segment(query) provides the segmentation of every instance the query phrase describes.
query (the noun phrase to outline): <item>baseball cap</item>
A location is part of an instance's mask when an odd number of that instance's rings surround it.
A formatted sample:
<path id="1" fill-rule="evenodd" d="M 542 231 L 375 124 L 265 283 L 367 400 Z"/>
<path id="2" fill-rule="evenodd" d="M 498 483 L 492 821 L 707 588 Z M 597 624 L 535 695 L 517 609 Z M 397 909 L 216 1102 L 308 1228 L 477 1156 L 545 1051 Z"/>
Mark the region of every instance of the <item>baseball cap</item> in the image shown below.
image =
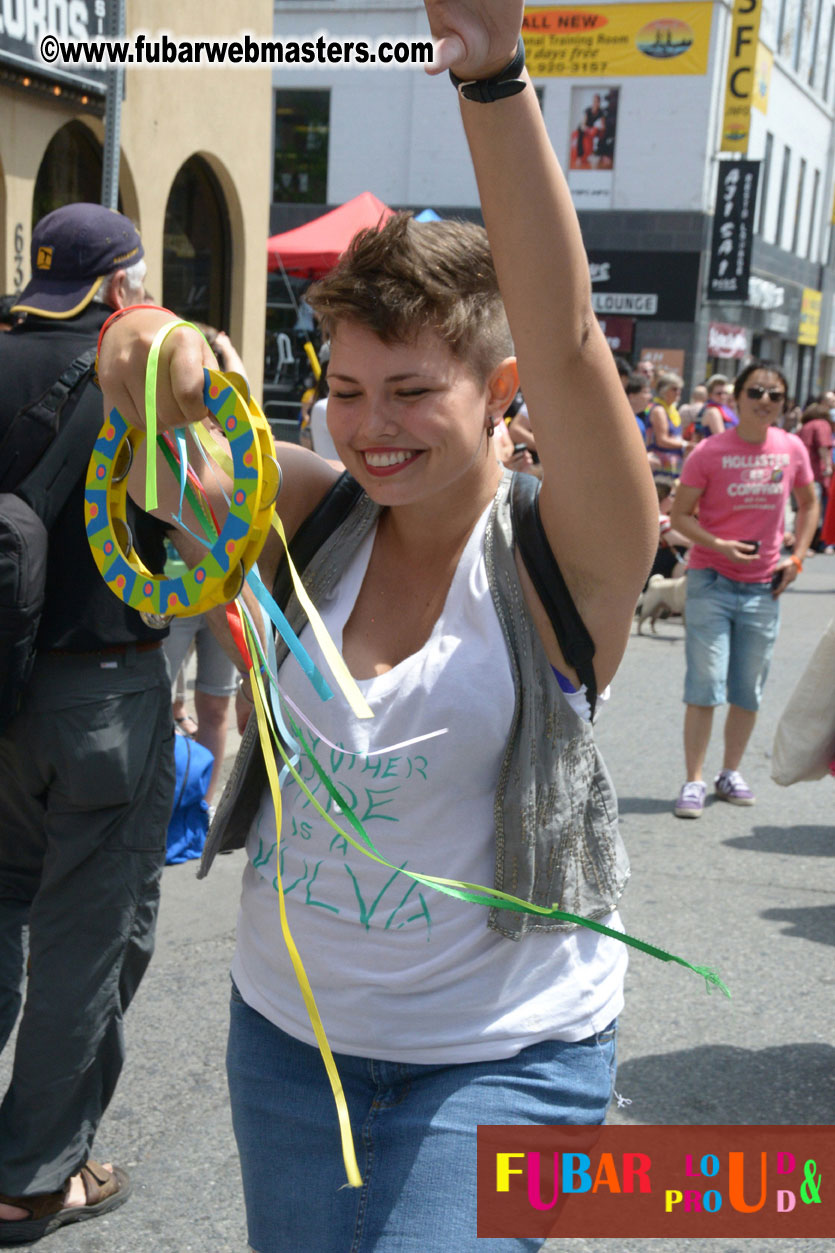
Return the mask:
<path id="1" fill-rule="evenodd" d="M 102 278 L 121 268 L 128 268 L 143 257 L 144 250 L 138 230 L 129 219 L 114 210 L 93 203 L 75 203 L 57 209 L 42 218 L 33 231 L 31 245 L 31 277 L 14 306 L 14 310 L 57 319 L 74 317 L 89 304 Z"/>

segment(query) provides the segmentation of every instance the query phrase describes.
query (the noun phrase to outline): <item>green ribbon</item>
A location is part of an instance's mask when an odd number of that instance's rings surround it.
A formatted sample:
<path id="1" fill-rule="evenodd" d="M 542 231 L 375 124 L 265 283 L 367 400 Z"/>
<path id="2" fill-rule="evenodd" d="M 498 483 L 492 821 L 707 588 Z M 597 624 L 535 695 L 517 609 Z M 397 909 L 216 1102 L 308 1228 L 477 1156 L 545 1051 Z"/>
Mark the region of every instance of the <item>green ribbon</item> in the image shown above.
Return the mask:
<path id="1" fill-rule="evenodd" d="M 162 325 L 155 336 L 150 348 L 146 367 L 144 400 L 145 400 L 147 454 L 146 459 L 145 494 L 145 508 L 149 513 L 158 507 L 157 487 L 156 458 L 149 455 L 157 440 L 157 424 L 156 395 L 159 358 L 162 346 L 168 335 L 179 327 L 186 327 L 194 330 L 204 338 L 198 328 L 188 321 L 180 319 Z"/>
<path id="2" fill-rule="evenodd" d="M 194 536 L 202 541 L 207 537 L 212 544 L 217 538 L 218 532 L 211 515 L 201 496 L 187 477 L 187 465 L 184 467 L 177 455 L 169 446 L 164 437 L 160 435 L 157 439 L 157 444 L 174 476 L 185 475 L 185 485 L 184 496 L 186 501 L 190 506 L 196 518 L 202 525 L 204 529 L 204 536 Z M 185 526 L 181 513 L 179 518 L 175 519 L 180 525 Z"/>
<path id="3" fill-rule="evenodd" d="M 537 906 L 506 893 L 477 884 L 425 875 L 396 867 L 380 854 L 361 822 L 347 804 L 320 765 L 300 729 L 293 720 L 289 718 L 291 730 L 298 740 L 321 782 L 354 829 L 369 848 L 365 849 L 347 834 L 343 833 L 350 843 L 361 852 L 382 864 L 446 895 L 471 903 L 513 912 L 526 913 L 579 925 L 620 941 L 662 961 L 676 963 L 700 975 L 705 979 L 708 992 L 716 986 L 730 999 L 730 992 L 718 974 L 708 967 L 693 964 L 674 954 L 591 919 L 552 907 Z"/>
<path id="4" fill-rule="evenodd" d="M 319 763 L 296 721 L 288 714 L 288 723 L 325 790 L 340 810 L 359 839 L 354 837 L 331 818 L 304 782 L 285 751 L 271 722 L 273 739 L 287 769 L 307 799 L 328 825 L 358 851 L 388 869 L 401 873 L 434 890 L 457 899 L 486 907 L 550 918 L 582 926 L 619 941 L 662 961 L 679 964 L 704 978 L 708 993 L 715 986 L 730 1000 L 730 992 L 718 974 L 707 966 L 695 965 L 681 957 L 591 919 L 552 907 L 538 906 L 506 893 L 483 885 L 422 874 L 396 866 L 380 854 L 361 822 Z M 250 648 L 262 655 L 257 637 L 250 641 Z M 254 675 L 257 683 L 262 685 L 262 677 L 260 673 Z"/>

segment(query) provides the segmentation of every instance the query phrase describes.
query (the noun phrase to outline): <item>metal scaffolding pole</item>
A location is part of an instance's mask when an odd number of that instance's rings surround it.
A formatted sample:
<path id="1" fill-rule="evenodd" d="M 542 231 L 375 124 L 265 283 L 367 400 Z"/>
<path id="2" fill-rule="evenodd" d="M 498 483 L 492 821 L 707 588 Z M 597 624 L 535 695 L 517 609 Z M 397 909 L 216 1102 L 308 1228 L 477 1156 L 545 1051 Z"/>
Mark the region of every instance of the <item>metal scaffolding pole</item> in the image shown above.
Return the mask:
<path id="1" fill-rule="evenodd" d="M 121 112 L 124 89 L 124 65 L 110 65 L 106 73 L 105 129 L 101 200 L 102 204 L 114 210 L 118 208 L 118 199 L 121 129 Z M 126 18 L 125 11 L 125 0 L 108 0 L 107 33 L 109 38 L 124 38 Z"/>

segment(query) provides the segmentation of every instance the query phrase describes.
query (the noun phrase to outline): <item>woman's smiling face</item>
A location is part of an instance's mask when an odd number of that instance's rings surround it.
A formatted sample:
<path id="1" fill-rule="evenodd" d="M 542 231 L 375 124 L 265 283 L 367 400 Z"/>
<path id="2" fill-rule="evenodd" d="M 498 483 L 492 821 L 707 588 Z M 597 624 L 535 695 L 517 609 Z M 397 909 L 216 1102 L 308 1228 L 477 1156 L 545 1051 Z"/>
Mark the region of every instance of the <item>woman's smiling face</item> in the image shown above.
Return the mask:
<path id="1" fill-rule="evenodd" d="M 495 472 L 495 459 L 487 456 L 486 439 L 490 392 L 434 331 L 425 329 L 412 342 L 387 344 L 371 331 L 355 323 L 339 323 L 332 336 L 328 379 L 330 387 L 327 416 L 329 430 L 342 462 L 376 502 L 387 505 L 414 503 L 486 470 Z"/>

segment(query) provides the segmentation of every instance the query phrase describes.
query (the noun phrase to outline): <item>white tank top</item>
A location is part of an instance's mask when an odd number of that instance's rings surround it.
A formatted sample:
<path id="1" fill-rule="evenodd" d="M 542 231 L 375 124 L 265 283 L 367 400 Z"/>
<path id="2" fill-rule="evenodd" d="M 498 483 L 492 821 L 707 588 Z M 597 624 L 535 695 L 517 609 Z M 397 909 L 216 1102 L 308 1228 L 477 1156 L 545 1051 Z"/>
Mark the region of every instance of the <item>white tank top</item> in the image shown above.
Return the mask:
<path id="1" fill-rule="evenodd" d="M 486 928 L 486 908 L 449 897 L 368 859 L 330 828 L 290 778 L 282 789 L 281 869 L 290 927 L 310 980 L 331 1046 L 337 1052 L 411 1063 L 454 1063 L 507 1057 L 542 1039 L 580 1040 L 604 1028 L 621 1010 L 627 949 L 619 942 L 583 928 L 569 933 L 536 932 L 515 943 Z M 483 550 L 488 506 L 467 543 L 440 616 L 425 646 L 386 673 L 358 684 L 376 717 L 357 721 L 341 697 L 319 702 L 292 657 L 281 666 L 280 685 L 338 750 L 313 737 L 316 756 L 354 810 L 380 853 L 397 868 L 492 886 L 495 874 L 494 793 L 512 718 L 514 693 L 507 650 L 488 586 Z M 274 806 L 267 790 L 248 840 L 233 976 L 246 1002 L 291 1036 L 314 1045 L 315 1040 L 282 937 L 277 892 Z M 319 611 L 338 647 L 364 577 L 375 539 L 372 531 Z M 308 761 L 299 771 L 324 809 L 341 819 Z M 371 756 L 373 750 L 445 727 L 448 733 L 402 749 Z M 322 660 L 309 627 L 301 638 L 318 665 Z M 620 930 L 616 913 L 601 921 Z"/>

